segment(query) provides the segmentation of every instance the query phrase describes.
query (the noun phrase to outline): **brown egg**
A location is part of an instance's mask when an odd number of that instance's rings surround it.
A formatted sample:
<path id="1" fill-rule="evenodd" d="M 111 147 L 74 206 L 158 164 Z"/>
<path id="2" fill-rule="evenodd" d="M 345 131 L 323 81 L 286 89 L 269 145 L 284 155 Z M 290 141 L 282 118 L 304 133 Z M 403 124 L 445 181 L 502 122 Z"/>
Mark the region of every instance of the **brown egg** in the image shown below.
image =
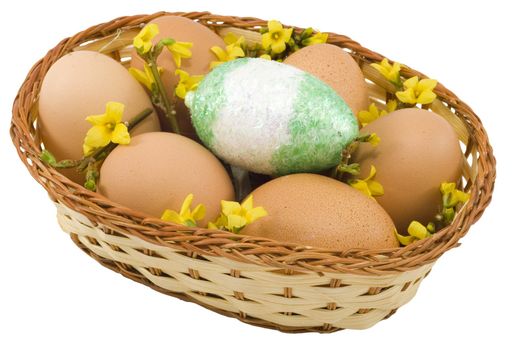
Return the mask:
<path id="1" fill-rule="evenodd" d="M 342 250 L 352 248 L 360 248 L 369 249 L 398 247 L 398 242 L 395 236 L 394 225 L 387 213 L 372 199 L 346 184 L 325 176 L 313 174 L 292 174 L 275 179 L 258 188 L 253 192 L 254 206 L 263 206 L 269 215 L 248 225 L 243 229 L 242 234 L 265 237 L 280 241 L 324 248 Z"/>
<path id="2" fill-rule="evenodd" d="M 368 90 L 363 74 L 358 65 L 350 55 L 337 46 L 329 44 L 317 44 L 302 48 L 285 59 L 284 63 L 292 65 L 309 73 L 315 76 L 330 86 L 340 95 L 353 111 L 357 117 L 357 112 L 368 109 L 369 99 Z"/>
<path id="3" fill-rule="evenodd" d="M 123 66 L 116 61 L 100 53 L 88 51 L 78 51 L 66 55 L 53 64 L 44 78 L 38 103 L 39 111 L 39 128 L 45 147 L 54 154 L 57 159 L 79 159 L 83 156 L 82 151 L 83 141 L 87 132 L 92 125 L 85 120 L 88 115 L 104 114 L 107 101 L 122 102 L 125 106 L 123 121 L 128 121 L 146 108 L 153 108 L 149 97 Z M 132 135 L 160 130 L 157 116 L 154 112 L 133 130 Z M 84 177 L 70 169 L 63 173 L 78 184 L 84 184 Z"/>
<path id="4" fill-rule="evenodd" d="M 159 33 L 152 42 L 156 43 L 160 40 L 166 38 L 171 38 L 177 41 L 188 42 L 193 43 L 191 58 L 182 60 L 181 69 L 187 72 L 191 75 L 202 75 L 208 73 L 210 62 L 218 60 L 210 49 L 214 46 L 225 47 L 223 40 L 216 33 L 204 26 L 187 18 L 176 16 L 163 16 L 148 22 L 157 24 L 159 28 Z M 157 62 L 160 67 L 164 68 L 161 78 L 169 96 L 173 101 L 176 100 L 176 108 L 177 116 L 182 135 L 189 136 L 195 138 L 195 132 L 192 126 L 189 111 L 182 100 L 173 96 L 173 92 L 180 78 L 174 73 L 177 68 L 170 52 L 165 48 L 159 57 Z M 131 63 L 131 66 L 143 70 L 143 60 L 133 51 Z"/>
<path id="5" fill-rule="evenodd" d="M 399 232 L 406 232 L 409 224 L 412 220 L 417 220 L 425 224 L 437 214 L 441 203 L 441 196 L 439 187 L 442 182 L 455 182 L 460 178 L 462 169 L 462 155 L 458 139 L 452 127 L 440 116 L 432 112 L 415 108 L 409 108 L 393 112 L 369 124 L 361 130 L 362 134 L 375 132 L 382 140 L 376 148 L 368 144 L 361 144 L 351 159 L 361 165 L 363 177 L 368 175 L 371 165 L 375 166 L 377 170 L 376 179 L 383 185 L 385 194 L 376 198 L 379 203 L 388 212 L 394 221 Z"/>
<path id="6" fill-rule="evenodd" d="M 101 167 L 99 185 L 99 193 L 120 204 L 155 217 L 160 217 L 165 209 L 172 209 L 178 212 L 186 196 L 190 193 L 194 194 L 192 209 L 198 204 L 203 204 L 206 208 L 206 217 L 198 224 L 206 225 L 208 221 L 213 221 L 220 212 L 220 200 L 234 200 L 234 190 L 227 172 L 217 158 L 205 148 L 191 139 L 176 134 L 163 132 L 152 132 L 133 137 L 129 145 L 118 146 L 107 158 Z"/>

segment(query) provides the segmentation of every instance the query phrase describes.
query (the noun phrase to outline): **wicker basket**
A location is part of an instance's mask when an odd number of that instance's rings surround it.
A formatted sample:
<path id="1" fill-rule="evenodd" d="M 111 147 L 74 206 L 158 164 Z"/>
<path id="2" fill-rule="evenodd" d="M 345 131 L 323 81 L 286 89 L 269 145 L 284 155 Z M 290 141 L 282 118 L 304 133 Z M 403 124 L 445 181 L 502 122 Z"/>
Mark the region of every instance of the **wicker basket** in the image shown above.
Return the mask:
<path id="1" fill-rule="evenodd" d="M 452 224 L 425 240 L 417 241 L 406 247 L 392 249 L 335 251 L 282 243 L 263 238 L 251 237 L 200 228 L 189 228 L 167 223 L 121 206 L 74 183 L 40 161 L 41 143 L 39 136 L 37 101 L 43 77 L 54 62 L 71 50 L 98 50 L 127 64 L 131 51 L 130 43 L 142 24 L 167 13 L 122 17 L 90 28 L 62 41 L 31 69 L 14 102 L 11 136 L 20 157 L 34 178 L 46 189 L 57 208 L 60 226 L 80 248 L 103 265 L 131 279 L 178 298 L 196 303 L 217 312 L 251 324 L 291 332 L 330 332 L 347 328 L 361 329 L 369 327 L 391 315 L 414 296 L 423 278 L 427 276 L 436 260 L 446 251 L 459 245 L 458 241 L 479 218 L 490 201 L 495 178 L 495 160 L 484 129 L 479 119 L 470 108 L 442 85 L 435 87 L 438 98 L 430 107 L 452 125 L 464 147 L 464 186 L 472 197 L 461 210 Z M 330 33 L 329 42 L 345 49 L 360 65 L 368 81 L 372 101 L 385 104 L 386 94 L 395 90 L 369 63 L 381 61 L 382 56 L 363 47 L 346 36 Z M 200 12 L 176 14 L 191 18 L 221 34 L 231 31 L 240 31 L 251 40 L 257 40 L 257 29 L 267 22 L 258 19 L 221 16 Z M 404 77 L 425 75 L 406 67 L 401 71 Z"/>

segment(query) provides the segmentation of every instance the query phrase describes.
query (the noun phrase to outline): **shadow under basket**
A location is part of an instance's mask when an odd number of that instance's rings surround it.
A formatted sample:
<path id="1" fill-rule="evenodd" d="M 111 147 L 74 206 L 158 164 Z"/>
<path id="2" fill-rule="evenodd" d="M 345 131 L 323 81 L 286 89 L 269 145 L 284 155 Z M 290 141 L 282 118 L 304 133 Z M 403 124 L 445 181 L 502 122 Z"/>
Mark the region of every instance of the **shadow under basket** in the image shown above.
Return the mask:
<path id="1" fill-rule="evenodd" d="M 62 41 L 31 69 L 14 102 L 11 135 L 19 155 L 34 178 L 46 189 L 57 208 L 60 226 L 81 249 L 104 266 L 163 293 L 199 304 L 214 311 L 250 324 L 290 332 L 331 332 L 346 328 L 365 329 L 390 316 L 414 296 L 423 278 L 427 276 L 436 260 L 448 250 L 459 245 L 458 241 L 479 218 L 490 201 L 495 179 L 495 160 L 485 131 L 478 117 L 466 104 L 440 84 L 434 90 L 438 97 L 429 108 L 448 121 L 456 132 L 464 150 L 462 186 L 472 196 L 459 212 L 452 224 L 426 239 L 417 241 L 405 247 L 377 250 L 354 250 L 338 251 L 308 247 L 202 228 L 188 228 L 164 222 L 121 206 L 74 183 L 38 159 L 42 149 L 39 134 L 37 102 L 43 78 L 52 64 L 65 54 L 77 50 L 94 50 L 108 55 L 128 66 L 132 49 L 131 42 L 142 26 L 154 18 L 168 14 L 177 14 L 199 22 L 223 36 L 228 32 L 241 33 L 250 41 L 260 40 L 259 28 L 267 23 L 258 19 L 214 15 L 206 12 L 176 13 L 161 13 L 123 17 L 90 28 Z M 385 57 L 363 47 L 346 36 L 330 33 L 328 42 L 341 47 L 358 62 L 367 80 L 371 101 L 383 106 L 387 98 L 396 88 L 369 65 Z M 400 74 L 406 78 L 424 75 L 404 65 Z"/>

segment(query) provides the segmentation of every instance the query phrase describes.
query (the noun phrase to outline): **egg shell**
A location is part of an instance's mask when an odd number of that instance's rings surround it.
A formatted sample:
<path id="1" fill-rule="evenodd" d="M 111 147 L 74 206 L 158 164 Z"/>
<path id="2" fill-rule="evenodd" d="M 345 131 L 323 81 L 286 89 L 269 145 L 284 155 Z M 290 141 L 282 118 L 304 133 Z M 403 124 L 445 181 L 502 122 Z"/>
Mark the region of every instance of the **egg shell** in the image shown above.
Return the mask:
<path id="1" fill-rule="evenodd" d="M 364 76 L 359 66 L 351 56 L 339 47 L 331 44 L 317 44 L 302 48 L 285 59 L 283 63 L 292 65 L 309 73 L 315 76 L 333 88 L 351 108 L 356 116 L 359 111 L 368 109 L 369 99 L 368 90 Z"/>
<path id="2" fill-rule="evenodd" d="M 174 97 L 173 92 L 180 78 L 175 73 L 175 69 L 181 69 L 187 72 L 191 75 L 201 75 L 206 74 L 209 70 L 210 63 L 217 60 L 217 58 L 210 49 L 214 46 L 225 47 L 223 40 L 214 32 L 208 28 L 194 21 L 184 17 L 170 15 L 156 18 L 150 22 L 158 25 L 159 33 L 152 41 L 155 44 L 162 39 L 167 38 L 171 38 L 177 41 L 188 42 L 193 43 L 192 52 L 192 57 L 187 59 L 182 59 L 181 67 L 177 68 L 172 56 L 170 52 L 165 48 L 156 61 L 158 66 L 164 68 L 161 78 L 171 101 L 175 101 L 177 116 L 182 135 L 195 138 L 195 132 L 191 124 L 190 115 L 188 110 L 183 101 L 178 98 Z M 137 53 L 133 50 L 131 62 L 131 67 L 143 70 L 144 61 L 139 57 Z"/>
<path id="3" fill-rule="evenodd" d="M 406 232 L 408 226 L 412 220 L 417 220 L 426 225 L 439 212 L 441 200 L 439 187 L 442 182 L 456 182 L 461 177 L 463 160 L 458 138 L 452 127 L 440 116 L 432 112 L 415 108 L 397 110 L 369 124 L 361 130 L 362 135 L 375 132 L 382 140 L 376 148 L 368 144 L 361 144 L 351 159 L 360 164 L 363 177 L 368 175 L 372 164 L 378 169 L 375 179 L 383 185 L 385 194 L 376 198 L 378 202 L 390 215 L 394 221 L 399 232 Z"/>
<path id="4" fill-rule="evenodd" d="M 355 248 L 371 249 L 396 247 L 399 245 L 395 235 L 395 227 L 387 213 L 372 199 L 346 184 L 328 177 L 314 174 L 293 174 L 274 179 L 253 191 L 254 205 L 264 207 L 269 214 L 265 217 L 261 218 L 246 226 L 241 233 L 248 235 L 265 237 L 280 241 L 316 247 L 341 250 Z"/>
<path id="5" fill-rule="evenodd" d="M 39 113 L 38 122 L 41 135 L 45 148 L 52 152 L 58 160 L 67 159 L 79 159 L 83 156 L 82 145 L 87 132 L 92 125 L 85 120 L 87 116 L 105 113 L 106 102 L 113 101 L 123 103 L 125 107 L 122 121 L 128 121 L 147 108 L 153 108 L 149 98 L 140 85 L 120 63 L 100 53 L 89 51 L 78 51 L 66 55 L 53 64 L 43 79 L 38 103 Z M 160 130 L 157 114 L 153 113 L 132 130 L 131 135 Z M 80 184 L 84 184 L 84 177 L 71 168 L 62 172 L 72 180 Z"/>
<path id="6" fill-rule="evenodd" d="M 234 200 L 234 189 L 228 174 L 225 169 L 215 156 L 202 146 L 189 138 L 172 133 L 160 132 L 152 132 L 133 137 L 129 145 L 118 146 L 106 159 L 101 168 L 98 192 L 116 202 L 132 209 L 137 210 L 155 217 L 160 217 L 165 209 L 172 209 L 178 212 L 186 196 L 190 193 L 194 194 L 192 209 L 199 204 L 203 204 L 206 208 L 206 216 L 199 224 L 205 225 L 210 221 L 214 221 L 220 212 L 220 200 Z"/>

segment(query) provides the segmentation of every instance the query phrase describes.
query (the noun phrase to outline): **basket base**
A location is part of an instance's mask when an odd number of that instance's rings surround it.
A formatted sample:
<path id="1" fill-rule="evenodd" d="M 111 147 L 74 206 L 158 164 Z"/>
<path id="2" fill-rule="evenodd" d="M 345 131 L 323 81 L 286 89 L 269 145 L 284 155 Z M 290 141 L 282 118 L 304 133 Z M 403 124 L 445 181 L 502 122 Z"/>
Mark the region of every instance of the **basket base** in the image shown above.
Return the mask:
<path id="1" fill-rule="evenodd" d="M 381 276 L 358 275 L 346 273 L 331 273 L 297 272 L 283 273 L 282 269 L 238 262 L 222 257 L 196 255 L 147 242 L 137 237 L 118 233 L 99 224 L 95 226 L 83 215 L 59 203 L 57 205 L 59 222 L 62 229 L 69 234 L 76 245 L 102 265 L 132 280 L 165 294 L 200 305 L 219 314 L 235 318 L 245 323 L 289 333 L 311 332 L 328 333 L 344 329 L 365 329 L 390 316 L 400 307 L 412 299 L 416 292 L 422 279 L 428 275 L 433 264 L 428 264 L 412 270 Z"/>
<path id="2" fill-rule="evenodd" d="M 232 313 L 206 304 L 186 294 L 173 292 L 159 287 L 146 278 L 137 271 L 133 271 L 133 269 L 129 269 L 110 259 L 106 259 L 97 255 L 90 250 L 79 240 L 77 235 L 71 234 L 70 236 L 72 240 L 80 249 L 103 266 L 118 273 L 127 278 L 151 288 L 159 292 L 179 299 L 188 302 L 197 304 L 207 309 L 225 316 L 237 319 L 242 322 L 255 326 L 264 328 L 277 330 L 286 333 L 305 333 L 309 332 L 324 333 L 332 333 L 346 329 L 335 327 L 312 327 L 308 328 L 300 327 L 290 327 L 282 325 L 269 323 L 266 321 L 251 317 L 241 313 Z M 394 309 L 381 320 L 386 320 L 398 310 Z M 366 327 L 361 329 L 370 328 Z"/>

